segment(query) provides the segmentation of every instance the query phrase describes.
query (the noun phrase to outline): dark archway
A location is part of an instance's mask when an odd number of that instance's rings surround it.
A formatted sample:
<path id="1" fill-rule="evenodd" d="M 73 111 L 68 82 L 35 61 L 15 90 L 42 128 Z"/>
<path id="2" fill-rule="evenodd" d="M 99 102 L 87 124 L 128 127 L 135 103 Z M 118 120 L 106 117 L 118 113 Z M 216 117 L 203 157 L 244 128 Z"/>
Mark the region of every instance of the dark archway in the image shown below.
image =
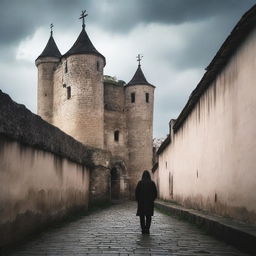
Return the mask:
<path id="1" fill-rule="evenodd" d="M 113 167 L 111 170 L 111 199 L 116 200 L 118 200 L 120 197 L 120 175 L 117 169 L 118 168 Z"/>

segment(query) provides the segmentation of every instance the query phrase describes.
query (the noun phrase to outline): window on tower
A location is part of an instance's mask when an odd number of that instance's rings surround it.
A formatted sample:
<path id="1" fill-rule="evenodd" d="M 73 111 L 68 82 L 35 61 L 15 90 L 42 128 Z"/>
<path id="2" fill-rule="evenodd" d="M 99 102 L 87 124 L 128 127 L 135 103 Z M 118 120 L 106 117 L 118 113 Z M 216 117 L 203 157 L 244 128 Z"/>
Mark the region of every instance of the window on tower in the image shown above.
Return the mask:
<path id="1" fill-rule="evenodd" d="M 68 71 L 67 60 L 65 63 L 65 73 L 69 72 Z"/>
<path id="2" fill-rule="evenodd" d="M 98 71 L 100 71 L 100 64 L 98 60 L 96 64 L 97 70 Z"/>
<path id="3" fill-rule="evenodd" d="M 71 97 L 71 87 L 70 86 L 66 87 L 67 89 L 67 99 L 70 99 Z"/>
<path id="4" fill-rule="evenodd" d="M 131 94 L 131 103 L 135 103 L 135 92 L 134 92 L 132 93 Z"/>
<path id="5" fill-rule="evenodd" d="M 114 133 L 114 139 L 117 143 L 119 140 L 119 132 L 117 129 Z"/>
<path id="6" fill-rule="evenodd" d="M 148 104 L 149 100 L 149 93 L 146 93 L 145 96 L 146 101 Z"/>

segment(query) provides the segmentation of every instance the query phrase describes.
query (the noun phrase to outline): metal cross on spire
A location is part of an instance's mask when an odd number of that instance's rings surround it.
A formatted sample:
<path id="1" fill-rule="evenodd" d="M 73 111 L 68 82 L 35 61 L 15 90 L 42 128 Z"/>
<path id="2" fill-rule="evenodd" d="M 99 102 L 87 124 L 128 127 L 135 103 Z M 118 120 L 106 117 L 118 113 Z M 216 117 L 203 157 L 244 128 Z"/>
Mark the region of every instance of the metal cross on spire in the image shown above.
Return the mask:
<path id="1" fill-rule="evenodd" d="M 139 66 L 141 66 L 141 61 L 143 57 L 143 55 L 139 54 L 137 56 L 137 61 L 139 62 Z"/>
<path id="2" fill-rule="evenodd" d="M 88 16 L 88 14 L 86 12 L 86 10 L 82 10 L 81 15 L 79 19 L 82 19 L 82 23 L 83 21 L 82 25 L 83 29 L 85 26 L 85 20 L 84 20 L 86 16 Z"/>
<path id="3" fill-rule="evenodd" d="M 54 26 L 52 22 L 50 25 L 51 33 L 51 37 L 53 33 L 53 28 Z"/>

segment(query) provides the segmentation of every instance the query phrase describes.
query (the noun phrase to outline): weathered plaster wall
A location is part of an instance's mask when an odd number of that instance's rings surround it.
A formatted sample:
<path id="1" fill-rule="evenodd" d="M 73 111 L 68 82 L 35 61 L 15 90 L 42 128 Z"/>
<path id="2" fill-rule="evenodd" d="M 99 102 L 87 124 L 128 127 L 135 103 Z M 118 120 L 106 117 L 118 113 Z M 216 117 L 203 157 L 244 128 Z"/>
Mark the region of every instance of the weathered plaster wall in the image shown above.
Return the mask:
<path id="1" fill-rule="evenodd" d="M 256 199 L 255 195 L 256 187 L 256 118 L 256 89 L 255 85 L 256 75 L 256 32 L 254 31 L 246 40 L 219 75 L 214 82 L 202 96 L 195 107 L 181 127 L 174 135 L 170 144 L 159 156 L 159 166 L 160 198 L 165 199 L 173 199 L 170 193 L 169 178 L 173 174 L 173 198 L 185 206 L 204 209 L 226 216 L 227 215 L 242 220 L 256 223 Z"/>
<path id="2" fill-rule="evenodd" d="M 152 173 L 151 174 L 151 179 L 155 182 L 157 189 L 158 195 L 159 193 L 159 175 L 158 168 Z"/>
<path id="3" fill-rule="evenodd" d="M 103 58 L 93 55 L 88 55 L 83 54 L 79 55 L 71 55 L 66 59 L 62 59 L 62 63 L 55 72 L 54 77 L 53 124 L 55 125 L 79 141 L 86 145 L 103 149 L 104 139 L 104 135 L 103 128 L 104 124 L 103 91 L 103 72 L 104 62 Z M 71 97 L 67 99 L 67 88 L 70 87 L 71 93 Z M 97 70 L 97 61 L 99 65 Z M 66 70 L 66 64 L 67 66 L 67 73 Z"/>
<path id="4" fill-rule="evenodd" d="M 12 242 L 16 239 L 18 239 L 55 219 L 60 219 L 71 211 L 79 209 L 87 210 L 88 202 L 90 196 L 90 203 L 93 204 L 95 198 L 103 201 L 110 200 L 108 184 L 105 183 L 108 176 L 111 156 L 109 152 L 102 150 L 85 146 L 60 130 L 41 119 L 39 116 L 33 114 L 22 105 L 13 102 L 9 96 L 0 91 L 0 238 L 1 236 L 0 246 Z M 104 174 L 96 180 L 99 170 Z M 102 188 L 94 192 L 92 191 L 95 186 Z"/>
<path id="5" fill-rule="evenodd" d="M 128 138 L 129 160 L 129 167 L 130 173 L 129 173 L 131 181 L 130 183 L 131 194 L 134 195 L 135 188 L 138 182 L 141 178 L 142 174 L 144 170 L 149 170 L 152 168 L 152 164 L 153 152 L 152 153 L 153 143 L 152 139 L 153 133 L 152 127 L 153 121 L 154 90 L 154 86 L 142 85 L 138 85 L 134 86 L 125 86 L 125 102 L 126 106 L 125 110 L 127 121 Z M 135 101 L 133 104 L 131 101 L 131 93 L 135 93 Z M 144 94 L 149 93 L 149 102 L 146 102 L 146 98 Z"/>
<path id="6" fill-rule="evenodd" d="M 43 224 L 46 224 L 54 219 L 58 219 L 76 209 L 80 209 L 86 211 L 88 207 L 89 183 L 89 172 L 87 168 L 64 158 L 59 157 L 47 152 L 33 148 L 5 138 L 1 135 L 0 140 L 0 204 L 1 208 L 0 215 L 0 228 L 1 244 L 10 242 L 15 239 L 18 234 L 23 234 L 31 232 Z"/>

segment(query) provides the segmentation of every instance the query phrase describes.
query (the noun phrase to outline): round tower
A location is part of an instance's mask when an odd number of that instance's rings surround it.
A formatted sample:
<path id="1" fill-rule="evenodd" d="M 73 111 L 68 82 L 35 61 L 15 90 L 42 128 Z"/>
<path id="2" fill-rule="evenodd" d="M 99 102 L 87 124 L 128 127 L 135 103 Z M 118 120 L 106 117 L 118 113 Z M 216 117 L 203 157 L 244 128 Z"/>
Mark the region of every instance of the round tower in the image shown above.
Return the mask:
<path id="1" fill-rule="evenodd" d="M 53 82 L 54 73 L 55 69 L 60 62 L 61 54 L 54 40 L 53 35 L 53 31 L 51 30 L 50 37 L 46 46 L 43 51 L 36 60 L 35 63 L 38 69 L 38 79 L 37 102 L 37 114 L 41 116 L 45 120 L 50 123 L 52 123 L 53 113 L 53 88 L 54 80 Z M 52 30 L 53 25 L 51 25 Z"/>
<path id="2" fill-rule="evenodd" d="M 61 103 L 62 112 L 61 121 L 62 125 L 60 128 L 82 143 L 94 147 L 103 148 L 104 144 L 104 118 L 103 75 L 103 69 L 105 65 L 105 57 L 96 50 L 89 38 L 85 30 L 84 19 L 83 21 L 82 30 L 76 41 L 69 51 L 62 56 L 63 74 L 63 79 L 62 90 L 66 91 L 65 97 Z"/>
<path id="3" fill-rule="evenodd" d="M 133 198 L 135 188 L 137 183 L 141 178 L 142 174 L 144 170 L 151 170 L 152 166 L 153 151 L 152 153 L 153 122 L 154 91 L 155 87 L 147 81 L 142 71 L 140 63 L 141 57 L 142 56 L 138 55 L 138 59 L 139 63 L 137 70 L 135 74 L 131 80 L 125 87 L 126 109 L 127 121 L 128 137 L 129 159 L 130 192 Z"/>

